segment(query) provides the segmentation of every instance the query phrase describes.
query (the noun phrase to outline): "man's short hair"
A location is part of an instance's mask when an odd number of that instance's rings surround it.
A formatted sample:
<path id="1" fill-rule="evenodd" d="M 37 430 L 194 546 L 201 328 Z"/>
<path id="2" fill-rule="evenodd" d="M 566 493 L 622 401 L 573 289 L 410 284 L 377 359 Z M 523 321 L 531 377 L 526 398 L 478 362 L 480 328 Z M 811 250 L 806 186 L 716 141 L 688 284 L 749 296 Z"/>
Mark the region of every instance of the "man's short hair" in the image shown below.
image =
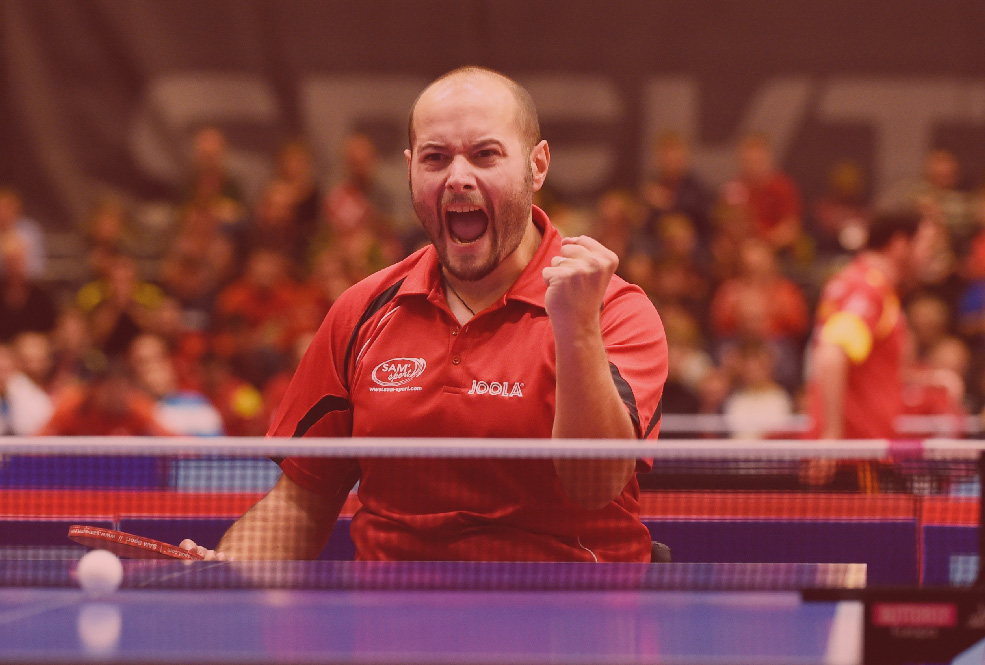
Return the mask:
<path id="1" fill-rule="evenodd" d="M 869 250 L 880 250 L 885 248 L 893 238 L 900 234 L 908 238 L 914 237 L 920 225 L 921 217 L 916 211 L 907 209 L 901 210 L 887 210 L 876 213 L 870 220 L 865 248 Z"/>
<path id="2" fill-rule="evenodd" d="M 415 100 L 411 108 L 408 121 L 408 137 L 411 150 L 413 150 L 414 138 L 414 115 L 419 101 L 425 92 L 438 83 L 454 78 L 460 78 L 464 79 L 485 77 L 496 79 L 505 85 L 511 93 L 516 103 L 516 120 L 521 139 L 528 149 L 532 149 L 535 145 L 541 141 L 541 133 L 536 106 L 532 97 L 528 91 L 513 79 L 495 70 L 479 66 L 463 66 L 447 73 L 437 78 L 422 91 Z"/>

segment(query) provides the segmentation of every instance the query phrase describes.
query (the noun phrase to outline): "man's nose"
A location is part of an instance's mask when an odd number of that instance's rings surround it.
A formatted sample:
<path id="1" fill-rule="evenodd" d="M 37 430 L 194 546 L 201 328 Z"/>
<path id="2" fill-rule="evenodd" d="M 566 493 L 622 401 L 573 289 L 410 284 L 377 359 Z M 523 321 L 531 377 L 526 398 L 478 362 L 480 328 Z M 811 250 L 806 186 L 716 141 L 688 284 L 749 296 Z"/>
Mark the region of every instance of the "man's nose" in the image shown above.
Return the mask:
<path id="1" fill-rule="evenodd" d="M 448 176 L 446 183 L 447 188 L 457 191 L 466 191 L 475 189 L 476 185 L 472 165 L 466 157 L 462 155 L 458 155 L 453 158 L 449 167 Z"/>

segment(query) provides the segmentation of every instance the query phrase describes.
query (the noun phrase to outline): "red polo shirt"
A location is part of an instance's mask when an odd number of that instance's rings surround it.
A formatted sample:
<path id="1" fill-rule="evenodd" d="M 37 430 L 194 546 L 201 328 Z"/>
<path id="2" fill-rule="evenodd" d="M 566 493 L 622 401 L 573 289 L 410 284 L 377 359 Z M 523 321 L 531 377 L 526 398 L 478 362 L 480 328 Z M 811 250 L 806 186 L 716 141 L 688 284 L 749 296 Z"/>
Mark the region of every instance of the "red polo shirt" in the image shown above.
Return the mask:
<path id="1" fill-rule="evenodd" d="M 500 300 L 461 326 L 447 307 L 436 251 L 430 246 L 353 286 L 334 304 L 296 373 L 270 430 L 270 436 L 514 437 L 551 438 L 554 417 L 555 364 L 553 332 L 544 307 L 545 286 L 541 272 L 560 251 L 561 238 L 542 211 L 534 207 L 534 221 L 544 234 L 539 250 L 510 290 Z M 618 498 L 601 510 L 588 511 L 572 503 L 562 490 L 551 460 L 467 459 L 370 459 L 348 460 L 290 458 L 281 463 L 285 473 L 299 485 L 322 494 L 339 507 L 358 478 L 361 507 L 350 526 L 359 559 L 592 560 L 647 561 L 651 538 L 639 519 L 638 485 L 634 477 Z M 667 372 L 667 347 L 662 325 L 651 303 L 639 288 L 614 276 L 604 297 L 601 322 L 613 377 L 640 437 L 654 439 L 659 431 L 660 401 Z M 639 461 L 638 469 L 649 469 L 647 461 Z"/>
<path id="2" fill-rule="evenodd" d="M 843 406 L 844 438 L 890 438 L 896 436 L 895 420 L 903 411 L 902 367 L 906 328 L 898 297 L 892 285 L 881 271 L 861 256 L 857 258 L 830 281 L 823 290 L 818 308 L 814 339 L 841 346 L 850 360 Z M 807 381 L 810 410 L 815 422 L 813 435 L 818 436 L 823 426 L 824 411 L 820 388 L 815 379 Z"/>

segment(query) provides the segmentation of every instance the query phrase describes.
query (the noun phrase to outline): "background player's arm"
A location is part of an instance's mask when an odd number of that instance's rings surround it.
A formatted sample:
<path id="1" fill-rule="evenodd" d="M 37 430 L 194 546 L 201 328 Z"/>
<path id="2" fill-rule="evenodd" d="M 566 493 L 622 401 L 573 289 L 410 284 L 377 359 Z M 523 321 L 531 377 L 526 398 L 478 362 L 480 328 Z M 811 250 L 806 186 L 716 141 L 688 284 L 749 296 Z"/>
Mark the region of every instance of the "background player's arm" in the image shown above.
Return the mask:
<path id="1" fill-rule="evenodd" d="M 827 439 L 841 439 L 844 433 L 844 404 L 849 363 L 849 359 L 844 349 L 837 344 L 821 342 L 817 347 L 814 354 L 812 370 L 817 378 L 823 413 L 823 421 L 821 425 L 820 436 Z"/>
<path id="2" fill-rule="evenodd" d="M 561 255 L 543 272 L 548 288 L 545 303 L 554 330 L 556 357 L 556 408 L 552 434 L 556 438 L 636 438 L 632 422 L 613 382 L 602 336 L 599 314 L 603 296 L 618 262 L 616 255 L 590 238 L 565 239 Z M 573 460 L 557 459 L 555 464 L 562 486 L 571 499 L 586 508 L 597 509 L 604 507 L 621 493 L 635 471 L 635 459 L 605 460 Z"/>
<path id="3" fill-rule="evenodd" d="M 822 421 L 819 436 L 823 439 L 841 439 L 844 433 L 844 403 L 849 363 L 849 359 L 844 349 L 840 345 L 827 342 L 820 342 L 814 351 L 812 362 L 812 370 L 815 374 L 819 390 L 822 412 Z M 833 459 L 812 459 L 807 462 L 802 471 L 802 480 L 813 487 L 827 484 L 835 475 L 838 463 Z"/>
<path id="4" fill-rule="evenodd" d="M 341 509 L 341 502 L 329 500 L 324 496 L 303 488 L 283 474 L 271 491 L 234 523 L 222 538 L 214 554 L 221 558 L 240 560 L 291 560 L 316 558 L 325 545 Z M 208 558 L 213 558 L 213 553 L 199 546 L 199 551 Z M 191 541 L 183 541 L 181 547 L 189 549 L 197 546 Z"/>

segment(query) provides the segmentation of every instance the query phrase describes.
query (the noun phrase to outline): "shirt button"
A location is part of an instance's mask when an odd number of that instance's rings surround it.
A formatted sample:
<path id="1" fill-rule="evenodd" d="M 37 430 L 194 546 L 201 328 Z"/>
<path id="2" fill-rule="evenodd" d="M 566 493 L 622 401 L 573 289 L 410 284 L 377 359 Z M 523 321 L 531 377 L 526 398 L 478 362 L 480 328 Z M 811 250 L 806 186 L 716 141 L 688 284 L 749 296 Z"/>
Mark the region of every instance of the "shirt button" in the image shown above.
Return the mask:
<path id="1" fill-rule="evenodd" d="M 459 328 L 458 330 L 457 328 L 453 330 L 452 333 L 453 336 L 457 336 L 459 333 Z"/>
<path id="2" fill-rule="evenodd" d="M 460 356 L 455 356 L 454 358 L 453 356 L 452 363 L 455 365 L 459 365 L 461 361 Z"/>

